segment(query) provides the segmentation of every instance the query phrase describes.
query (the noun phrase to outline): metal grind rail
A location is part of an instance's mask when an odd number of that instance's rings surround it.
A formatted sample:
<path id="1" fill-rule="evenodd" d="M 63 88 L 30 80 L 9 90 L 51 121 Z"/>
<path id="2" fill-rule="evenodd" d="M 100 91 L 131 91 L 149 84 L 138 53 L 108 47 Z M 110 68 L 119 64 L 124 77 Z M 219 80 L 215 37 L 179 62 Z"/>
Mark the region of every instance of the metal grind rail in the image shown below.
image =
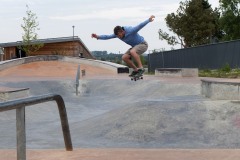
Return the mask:
<path id="1" fill-rule="evenodd" d="M 52 94 L 46 94 L 48 95 L 43 95 L 31 97 L 4 102 L 0 103 L 0 112 L 8 111 L 11 110 L 16 109 L 16 124 L 17 144 L 17 160 L 26 160 L 26 140 L 25 119 L 25 107 L 33 105 L 50 101 L 56 101 L 58 108 L 61 121 L 62 128 L 65 145 L 65 147 L 67 151 L 71 151 L 73 150 L 70 132 L 65 104 L 63 99 L 60 95 Z"/>
<path id="2" fill-rule="evenodd" d="M 78 95 L 79 82 L 80 78 L 80 65 L 78 65 L 78 67 L 76 77 L 76 95 Z"/>

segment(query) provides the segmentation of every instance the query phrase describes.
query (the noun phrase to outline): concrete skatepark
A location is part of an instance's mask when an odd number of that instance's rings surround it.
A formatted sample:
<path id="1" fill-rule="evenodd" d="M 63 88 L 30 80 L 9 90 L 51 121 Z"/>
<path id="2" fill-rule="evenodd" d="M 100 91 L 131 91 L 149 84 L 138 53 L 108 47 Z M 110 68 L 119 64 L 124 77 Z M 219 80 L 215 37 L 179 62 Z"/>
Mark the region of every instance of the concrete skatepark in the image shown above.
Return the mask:
<path id="1" fill-rule="evenodd" d="M 80 79 L 79 96 L 75 92 L 75 77 L 76 65 L 63 62 L 54 63 L 52 70 L 52 74 L 49 74 L 52 62 L 35 62 L 27 64 L 23 64 L 0 71 L 1 82 L 0 80 L 0 87 L 25 88 L 29 88 L 29 96 L 51 93 L 56 93 L 62 95 L 66 104 L 74 150 L 82 148 L 83 153 L 90 152 L 93 154 L 99 153 L 99 157 L 103 157 L 99 151 L 106 149 L 109 157 L 122 153 L 147 153 L 142 155 L 142 159 L 178 159 L 182 156 L 185 159 L 199 159 L 203 158 L 216 159 L 229 157 L 233 159 L 240 156 L 239 144 L 240 120 L 240 109 L 238 101 L 213 99 L 207 98 L 201 94 L 201 78 L 196 77 L 186 78 L 168 78 L 153 76 L 144 76 L 144 79 L 136 82 L 130 81 L 126 74 L 118 75 L 111 71 L 107 71 L 103 68 L 104 74 L 90 73 L 96 69 L 91 70 L 89 64 L 81 67 L 86 67 L 87 76 Z M 64 147 L 61 128 L 57 108 L 48 106 L 55 105 L 53 101 L 26 108 L 26 117 L 27 149 L 38 151 L 45 150 L 44 154 L 54 149 L 62 154 Z M 4 156 L 4 153 L 12 153 L 16 147 L 16 136 L 15 111 L 0 112 L 0 133 L 0 153 Z M 49 69 L 41 68 L 40 73 L 36 72 L 36 65 L 44 66 Z M 68 75 L 64 76 L 63 72 L 56 73 L 64 69 L 68 69 Z M 44 158 L 38 155 L 34 159 L 48 159 L 48 157 Z M 77 152 L 73 151 L 74 158 L 77 159 Z M 0 159 L 7 159 L 7 156 L 1 158 Z M 70 156 L 71 152 L 65 153 Z M 43 73 L 48 71 L 48 75 Z M 98 73 L 102 71 L 98 69 Z M 22 67 L 20 72 L 19 67 Z M 90 158 L 86 156 L 85 159 Z M 107 156 L 106 152 L 103 153 Z"/>

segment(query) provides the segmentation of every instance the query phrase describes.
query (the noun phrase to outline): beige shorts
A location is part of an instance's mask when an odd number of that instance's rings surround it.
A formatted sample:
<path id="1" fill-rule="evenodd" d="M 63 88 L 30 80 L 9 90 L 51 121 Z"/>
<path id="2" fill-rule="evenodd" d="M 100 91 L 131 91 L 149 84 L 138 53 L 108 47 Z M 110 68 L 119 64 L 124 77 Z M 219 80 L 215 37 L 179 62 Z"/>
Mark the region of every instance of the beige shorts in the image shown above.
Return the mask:
<path id="1" fill-rule="evenodd" d="M 139 54 L 140 55 L 144 53 L 148 48 L 148 43 L 145 41 L 137 45 L 132 48 L 129 49 L 125 54 L 126 54 L 130 55 L 130 51 L 131 49 L 135 49 L 138 55 Z"/>

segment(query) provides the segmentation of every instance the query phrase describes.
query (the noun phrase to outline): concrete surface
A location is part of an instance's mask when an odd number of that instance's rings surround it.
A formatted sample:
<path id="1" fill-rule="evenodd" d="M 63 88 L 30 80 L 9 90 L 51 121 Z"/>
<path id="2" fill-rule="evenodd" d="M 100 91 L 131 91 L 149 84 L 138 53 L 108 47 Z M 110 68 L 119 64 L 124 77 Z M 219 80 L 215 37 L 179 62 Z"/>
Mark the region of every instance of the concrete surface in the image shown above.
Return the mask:
<path id="1" fill-rule="evenodd" d="M 158 78 L 154 76 L 144 76 L 144 80 L 136 81 L 138 82 L 131 81 L 127 75 L 117 75 L 110 73 L 100 76 L 95 75 L 103 70 L 94 71 L 96 68 L 89 67 L 89 75 L 85 77 L 81 81 L 80 96 L 75 96 L 74 79 L 74 74 L 75 66 L 61 62 L 55 63 L 53 66 L 51 61 L 42 63 L 27 64 L 6 70 L 0 72 L 0 86 L 7 87 L 25 87 L 30 88 L 30 95 L 36 95 L 48 93 L 57 93 L 62 95 L 65 101 L 67 109 L 74 150 L 73 152 L 67 152 L 63 150 L 64 146 L 59 118 L 56 107 L 47 107 L 50 105 L 57 105 L 51 102 L 26 108 L 26 118 L 27 140 L 28 157 L 32 159 L 137 159 L 185 159 L 236 159 L 240 157 L 240 152 L 236 148 L 240 148 L 240 109 L 238 101 L 220 100 L 213 100 L 206 98 L 201 95 L 201 82 L 199 78 Z M 10 160 L 15 158 L 16 135 L 15 130 L 15 111 L 0 112 L 0 159 Z M 41 65 L 41 72 L 35 72 Z M 68 76 L 64 78 L 63 69 Z M 20 68 L 22 71 L 15 74 Z"/>
<path id="2" fill-rule="evenodd" d="M 240 100 L 240 81 L 239 79 L 235 80 L 228 79 L 226 80 L 214 78 L 208 79 L 207 80 L 206 78 L 201 80 L 202 82 L 202 95 L 204 95 L 209 98 L 217 100 Z"/>
<path id="3" fill-rule="evenodd" d="M 155 70 L 155 74 L 156 76 L 165 77 L 198 77 L 198 68 L 156 68 Z"/>
<path id="4" fill-rule="evenodd" d="M 189 150 L 191 149 L 142 149 L 124 148 L 126 149 L 120 148 L 113 149 L 76 149 L 71 152 L 67 152 L 61 149 L 55 150 L 27 150 L 27 158 L 30 160 L 239 160 L 240 154 L 240 149 L 229 150 L 231 149 L 214 149 L 208 150 L 204 149 L 198 150 L 200 149 Z M 0 160 L 16 160 L 16 155 L 14 150 L 0 150 Z"/>
<path id="5" fill-rule="evenodd" d="M 89 79 L 81 83 L 86 89 L 78 96 L 75 95 L 74 84 L 71 80 L 57 81 L 44 81 L 10 82 L 0 83 L 3 85 L 17 87 L 30 87 L 30 95 L 37 95 L 47 93 L 56 93 L 62 95 L 66 104 L 74 147 L 87 147 L 94 148 L 98 147 L 102 148 L 109 147 L 117 148 L 122 147 L 126 148 L 130 147 L 139 148 L 192 148 L 196 149 L 207 148 L 236 148 L 240 147 L 239 135 L 240 131 L 239 123 L 240 111 L 239 103 L 228 101 L 215 101 L 205 98 L 200 95 L 200 84 L 190 83 L 181 84 L 156 80 L 146 80 L 134 82 L 127 79 Z M 46 107 L 55 104 L 50 102 L 45 104 L 30 107 L 26 109 L 27 135 L 27 147 L 35 149 L 58 148 L 63 146 L 63 142 L 59 118 L 56 107 Z M 0 146 L 2 149 L 15 147 L 15 143 L 14 122 L 14 117 L 13 112 L 0 113 L 2 118 L 1 123 L 3 130 L 0 128 L 1 133 L 6 133 L 0 135 Z M 6 136 L 10 138 L 6 142 L 4 139 Z"/>
<path id="6" fill-rule="evenodd" d="M 16 88 L 4 87 L 0 87 L 0 102 L 2 102 L 10 100 L 22 98 L 30 96 L 29 95 L 29 88 Z"/>
<path id="7" fill-rule="evenodd" d="M 57 55 L 40 55 L 38 56 L 32 56 L 21 58 L 14 59 L 5 61 L 0 61 L 0 71 L 3 70 L 16 66 L 20 65 L 34 62 L 49 61 L 60 61 L 72 63 L 87 65 L 89 65 L 96 68 L 105 68 L 106 70 L 110 70 L 116 73 L 128 73 L 129 71 L 128 67 L 127 67 L 123 65 L 105 61 L 94 60 L 92 59 L 88 59 L 76 57 L 69 57 Z"/>

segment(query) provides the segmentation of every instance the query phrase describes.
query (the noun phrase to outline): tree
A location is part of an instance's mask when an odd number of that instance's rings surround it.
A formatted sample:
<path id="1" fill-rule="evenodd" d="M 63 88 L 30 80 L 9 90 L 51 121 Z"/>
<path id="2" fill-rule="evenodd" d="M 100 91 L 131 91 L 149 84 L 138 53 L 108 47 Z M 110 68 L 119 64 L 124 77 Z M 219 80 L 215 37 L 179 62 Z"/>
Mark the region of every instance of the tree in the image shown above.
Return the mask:
<path id="1" fill-rule="evenodd" d="M 166 18 L 165 18 L 167 26 L 171 32 L 172 32 L 177 36 L 171 36 L 167 33 L 159 29 L 159 37 L 161 40 L 165 40 L 171 45 L 181 44 L 181 46 L 185 48 L 187 47 L 191 47 L 210 43 L 211 38 L 214 36 L 220 37 L 219 26 L 219 13 L 217 9 L 213 10 L 207 0 L 186 0 L 185 2 L 181 2 L 176 14 L 174 13 L 168 14 Z"/>
<path id="2" fill-rule="evenodd" d="M 23 17 L 24 24 L 21 25 L 22 28 L 24 32 L 22 36 L 22 43 L 18 48 L 24 51 L 28 55 L 30 55 L 35 52 L 39 50 L 43 45 L 42 43 L 38 42 L 38 35 L 36 32 L 36 30 L 41 30 L 38 28 L 39 24 L 37 21 L 37 17 L 35 13 L 34 13 L 29 9 L 28 5 L 26 5 L 27 9 L 26 13 L 26 17 Z"/>
<path id="3" fill-rule="evenodd" d="M 225 34 L 224 36 L 224 40 L 233 40 L 240 39 L 240 0 L 220 0 L 220 9 L 222 14 L 220 18 L 220 24 Z"/>

